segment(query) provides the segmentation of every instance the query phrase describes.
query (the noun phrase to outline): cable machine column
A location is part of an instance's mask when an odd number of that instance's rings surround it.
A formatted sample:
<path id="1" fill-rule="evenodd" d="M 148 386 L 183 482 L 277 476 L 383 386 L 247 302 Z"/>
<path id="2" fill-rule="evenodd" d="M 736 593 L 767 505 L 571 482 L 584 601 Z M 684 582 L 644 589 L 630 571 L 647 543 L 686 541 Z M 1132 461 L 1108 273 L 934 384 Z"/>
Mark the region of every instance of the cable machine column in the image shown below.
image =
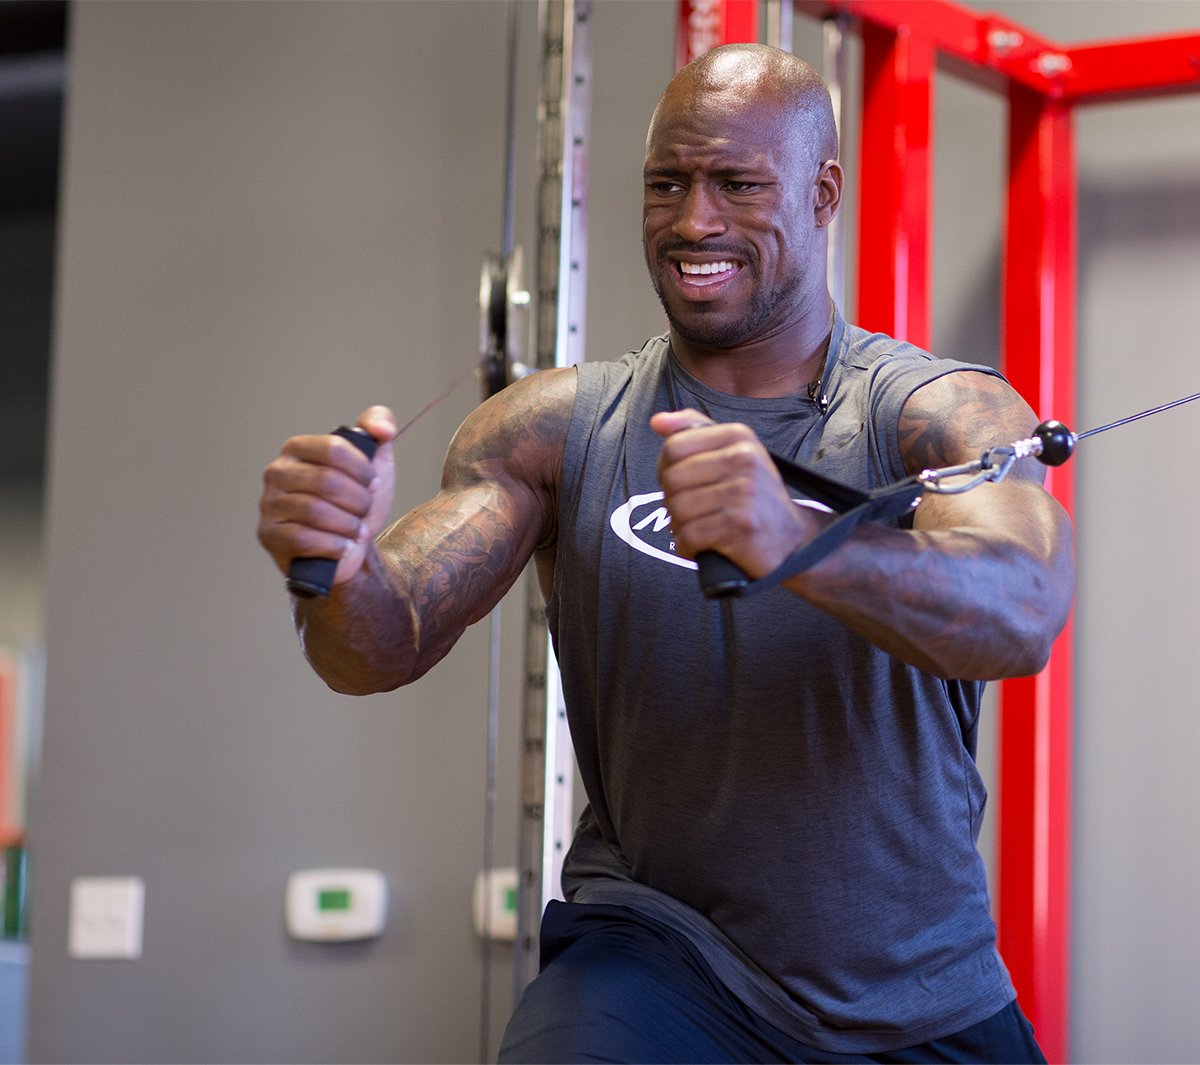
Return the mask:
<path id="1" fill-rule="evenodd" d="M 585 357 L 587 143 L 590 121 L 590 0 L 539 0 L 539 22 L 542 43 L 538 157 L 536 359 L 538 369 L 575 365 Z M 573 828 L 572 805 L 574 766 L 557 664 L 550 646 L 536 570 L 531 566 L 527 575 L 526 671 L 522 729 L 518 917 L 514 962 L 514 996 L 518 996 L 538 971 L 540 919 L 547 899 L 561 898 L 561 868 Z"/>

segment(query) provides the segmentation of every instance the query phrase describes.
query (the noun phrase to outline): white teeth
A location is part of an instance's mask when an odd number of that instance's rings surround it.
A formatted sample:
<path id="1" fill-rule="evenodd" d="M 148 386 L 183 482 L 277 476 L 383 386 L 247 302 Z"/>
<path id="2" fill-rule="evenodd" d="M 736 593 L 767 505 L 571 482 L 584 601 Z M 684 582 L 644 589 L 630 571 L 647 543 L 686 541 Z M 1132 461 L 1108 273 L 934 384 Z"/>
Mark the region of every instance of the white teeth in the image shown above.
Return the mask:
<path id="1" fill-rule="evenodd" d="M 729 271 L 735 269 L 735 263 L 728 261 L 721 261 L 710 263 L 697 263 L 680 262 L 681 273 L 692 275 L 705 275 Z"/>

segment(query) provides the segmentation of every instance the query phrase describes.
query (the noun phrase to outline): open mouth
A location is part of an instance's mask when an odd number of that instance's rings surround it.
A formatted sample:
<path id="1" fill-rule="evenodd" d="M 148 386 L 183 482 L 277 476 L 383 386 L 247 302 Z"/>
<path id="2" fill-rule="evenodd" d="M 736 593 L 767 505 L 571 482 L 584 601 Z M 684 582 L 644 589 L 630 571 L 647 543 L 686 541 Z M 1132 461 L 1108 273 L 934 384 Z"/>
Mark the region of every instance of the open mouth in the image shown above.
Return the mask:
<path id="1" fill-rule="evenodd" d="M 676 261 L 675 266 L 684 286 L 708 287 L 732 278 L 741 268 L 741 263 L 735 260 L 719 260 L 710 262 L 696 262 Z"/>

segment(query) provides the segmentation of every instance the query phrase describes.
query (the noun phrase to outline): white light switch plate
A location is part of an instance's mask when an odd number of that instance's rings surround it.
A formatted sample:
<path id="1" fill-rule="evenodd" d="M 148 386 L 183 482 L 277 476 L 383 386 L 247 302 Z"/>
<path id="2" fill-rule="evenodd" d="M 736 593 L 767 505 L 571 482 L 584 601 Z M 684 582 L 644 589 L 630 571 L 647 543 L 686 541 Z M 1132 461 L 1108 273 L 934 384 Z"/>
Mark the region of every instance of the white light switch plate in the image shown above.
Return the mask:
<path id="1" fill-rule="evenodd" d="M 145 885 L 140 877 L 80 877 L 72 880 L 68 950 L 71 957 L 82 959 L 115 958 L 136 959 L 142 956 Z"/>

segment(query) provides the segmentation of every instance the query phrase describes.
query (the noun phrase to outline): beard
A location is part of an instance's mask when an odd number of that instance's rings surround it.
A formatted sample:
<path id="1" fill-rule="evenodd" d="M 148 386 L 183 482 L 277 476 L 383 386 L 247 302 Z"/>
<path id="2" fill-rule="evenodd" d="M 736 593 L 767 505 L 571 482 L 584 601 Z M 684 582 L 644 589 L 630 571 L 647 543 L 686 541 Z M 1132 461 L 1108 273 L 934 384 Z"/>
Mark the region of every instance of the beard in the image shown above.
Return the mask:
<path id="1" fill-rule="evenodd" d="M 753 282 L 750 302 L 740 313 L 733 316 L 710 305 L 687 304 L 687 320 L 673 310 L 664 294 L 658 271 L 650 271 L 652 284 L 674 333 L 683 340 L 698 347 L 724 349 L 737 347 L 766 333 L 773 319 L 787 316 L 785 309 L 795 302 L 794 297 L 802 285 L 798 273 L 782 278 L 776 287 L 767 292 L 761 285 L 761 276 L 757 262 L 740 250 L 733 256 L 744 262 Z M 674 269 L 666 259 L 669 248 L 663 248 L 657 256 L 658 270 L 663 272 Z M 710 252 L 733 252 L 733 249 L 709 248 Z"/>

